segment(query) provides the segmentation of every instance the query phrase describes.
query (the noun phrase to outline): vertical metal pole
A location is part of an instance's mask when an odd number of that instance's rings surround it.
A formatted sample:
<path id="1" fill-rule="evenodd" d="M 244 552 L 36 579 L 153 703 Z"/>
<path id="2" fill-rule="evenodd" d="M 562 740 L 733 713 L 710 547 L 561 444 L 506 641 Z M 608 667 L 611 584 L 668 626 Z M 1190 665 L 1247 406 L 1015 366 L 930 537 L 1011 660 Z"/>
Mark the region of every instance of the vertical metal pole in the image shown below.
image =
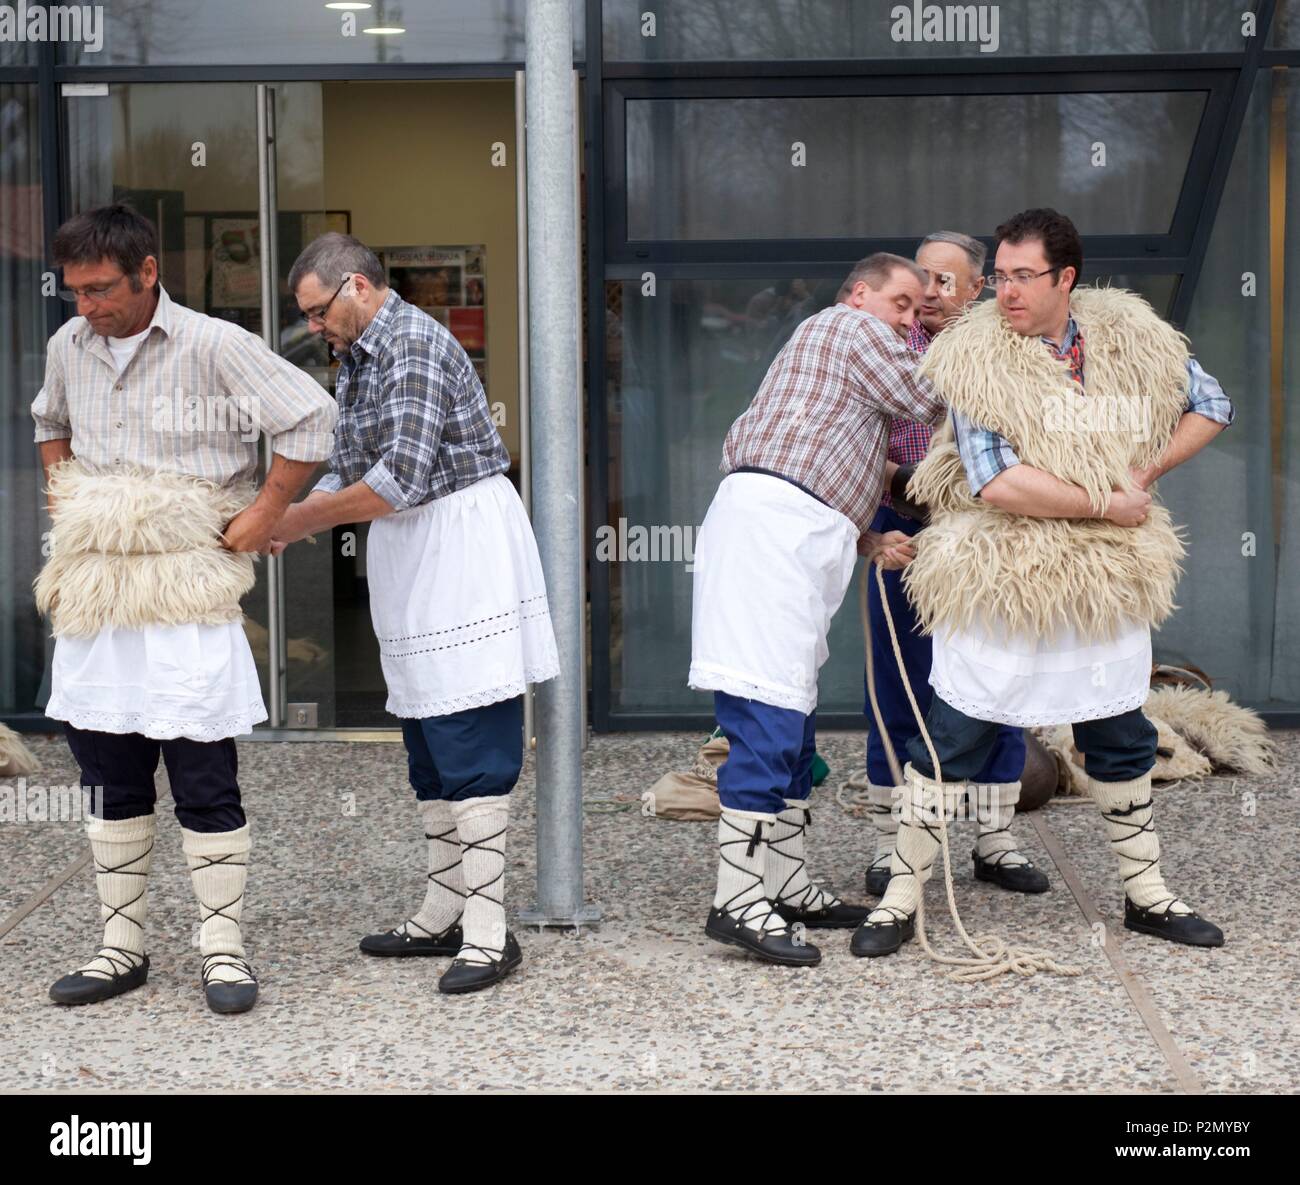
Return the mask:
<path id="1" fill-rule="evenodd" d="M 532 454 L 533 515 L 560 659 L 560 676 L 537 688 L 537 815 L 538 895 L 536 907 L 522 918 L 540 925 L 573 925 L 597 919 L 599 910 L 583 904 L 582 851 L 582 638 L 583 634 L 581 508 L 583 494 L 581 437 L 573 435 L 578 418 L 579 369 L 577 352 L 580 284 L 576 235 L 574 121 L 576 116 L 572 78 L 572 30 L 570 0 L 531 0 L 526 9 L 526 72 L 530 398 L 535 439 Z"/>
<path id="2" fill-rule="evenodd" d="M 258 156 L 260 268 L 263 340 L 274 353 L 279 351 L 279 317 L 276 215 L 277 208 L 275 128 L 274 116 L 275 88 L 259 83 L 256 88 Z M 287 664 L 285 635 L 282 556 L 265 556 L 268 615 L 268 727 L 284 727 L 286 694 L 285 680 Z M 269 470 L 272 460 L 270 436 L 263 436 L 264 465 Z"/>
<path id="3" fill-rule="evenodd" d="M 585 280 L 582 268 L 582 175 L 578 162 L 582 159 L 581 82 L 579 72 L 575 69 L 571 71 L 574 108 L 573 129 L 573 167 L 572 171 L 575 251 L 574 261 L 577 302 L 575 349 L 574 432 L 578 447 L 579 481 L 577 493 L 579 512 L 578 539 L 578 602 L 581 607 L 579 661 L 579 721 L 582 751 L 586 750 L 588 741 L 587 684 L 587 659 L 588 643 L 586 574 L 583 559 L 584 542 L 587 537 L 585 482 L 582 470 L 586 439 L 584 414 L 582 293 Z M 593 310 L 589 317 L 593 333 L 597 331 L 596 314 Z M 602 308 L 599 332 L 603 332 L 603 312 Z"/>
<path id="4" fill-rule="evenodd" d="M 518 420 L 520 448 L 520 493 L 526 512 L 532 517 L 529 384 L 528 315 L 528 267 L 526 161 L 526 99 L 524 71 L 518 69 L 515 73 L 515 153 L 516 183 L 518 365 Z M 533 748 L 536 741 L 535 710 L 535 691 L 529 684 L 524 695 L 524 734 L 526 747 Z"/>

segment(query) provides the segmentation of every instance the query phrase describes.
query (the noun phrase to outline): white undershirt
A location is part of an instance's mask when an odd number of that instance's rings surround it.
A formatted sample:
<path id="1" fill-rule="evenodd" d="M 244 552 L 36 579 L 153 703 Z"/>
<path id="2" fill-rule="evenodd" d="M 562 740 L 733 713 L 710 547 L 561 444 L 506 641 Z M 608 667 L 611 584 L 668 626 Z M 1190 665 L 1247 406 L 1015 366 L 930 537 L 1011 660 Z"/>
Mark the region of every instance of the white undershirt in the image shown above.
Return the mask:
<path id="1" fill-rule="evenodd" d="M 139 346 L 148 335 L 153 325 L 133 336 L 123 338 L 107 337 L 107 342 L 119 375 L 121 374 L 129 363 Z"/>

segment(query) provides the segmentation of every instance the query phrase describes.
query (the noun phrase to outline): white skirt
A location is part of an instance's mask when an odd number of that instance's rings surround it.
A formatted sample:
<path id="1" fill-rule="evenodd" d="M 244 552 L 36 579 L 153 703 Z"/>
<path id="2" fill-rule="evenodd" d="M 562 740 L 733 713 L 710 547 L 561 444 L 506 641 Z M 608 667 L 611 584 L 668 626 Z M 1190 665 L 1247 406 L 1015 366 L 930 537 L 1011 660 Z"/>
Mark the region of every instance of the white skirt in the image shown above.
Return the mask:
<path id="1" fill-rule="evenodd" d="M 688 684 L 695 690 L 714 690 L 809 714 L 817 705 L 817 675 L 828 655 L 827 638 L 830 624 L 848 588 L 857 559 L 858 528 L 851 520 L 784 480 L 763 474 L 733 473 L 723 479 L 697 536 L 693 574 L 692 655 Z"/>
<path id="2" fill-rule="evenodd" d="M 372 617 L 388 692 L 387 711 L 400 718 L 442 716 L 523 695 L 527 684 L 548 681 L 560 672 L 540 560 L 531 526 L 517 493 L 507 478 L 498 474 L 428 503 L 372 521 L 368 537 L 366 565 Z"/>
<path id="3" fill-rule="evenodd" d="M 107 626 L 92 637 L 61 637 L 56 640 L 52 666 L 52 691 L 45 715 L 84 729 L 120 734 L 137 733 L 155 739 L 185 738 L 197 741 L 212 741 L 245 734 L 267 717 L 253 656 L 240 621 L 219 625 L 159 625 L 130 630 Z"/>
<path id="4" fill-rule="evenodd" d="M 993 632 L 983 627 L 970 631 L 935 629 L 930 682 L 936 694 L 953 707 L 975 719 L 1025 727 L 1090 721 L 1118 715 L 1141 706 L 1149 695 L 1152 656 L 1149 626 L 1132 622 L 1107 641 L 1092 641 L 1067 628 L 1051 639 Z"/>

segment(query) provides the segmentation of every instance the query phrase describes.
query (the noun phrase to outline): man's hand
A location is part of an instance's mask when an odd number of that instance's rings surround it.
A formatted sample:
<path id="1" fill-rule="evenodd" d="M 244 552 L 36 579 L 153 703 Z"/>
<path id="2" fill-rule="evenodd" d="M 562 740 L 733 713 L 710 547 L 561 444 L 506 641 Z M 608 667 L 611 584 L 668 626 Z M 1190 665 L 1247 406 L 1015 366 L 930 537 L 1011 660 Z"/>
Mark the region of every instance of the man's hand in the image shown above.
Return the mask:
<path id="1" fill-rule="evenodd" d="M 870 531 L 863 532 L 858 541 L 858 552 L 872 562 L 878 562 L 884 570 L 897 570 L 903 568 L 915 558 L 915 551 L 911 538 L 904 532 L 896 530 L 882 534 Z"/>
<path id="2" fill-rule="evenodd" d="M 1108 521 L 1124 527 L 1137 527 L 1146 521 L 1152 501 L 1151 495 L 1144 490 L 1135 490 L 1131 491 L 1115 490 L 1102 517 Z"/>
<path id="3" fill-rule="evenodd" d="M 270 554 L 273 529 L 277 526 L 277 515 L 264 504 L 255 503 L 236 515 L 226 527 L 221 539 L 223 546 L 234 552 L 248 552 L 264 555 Z"/>

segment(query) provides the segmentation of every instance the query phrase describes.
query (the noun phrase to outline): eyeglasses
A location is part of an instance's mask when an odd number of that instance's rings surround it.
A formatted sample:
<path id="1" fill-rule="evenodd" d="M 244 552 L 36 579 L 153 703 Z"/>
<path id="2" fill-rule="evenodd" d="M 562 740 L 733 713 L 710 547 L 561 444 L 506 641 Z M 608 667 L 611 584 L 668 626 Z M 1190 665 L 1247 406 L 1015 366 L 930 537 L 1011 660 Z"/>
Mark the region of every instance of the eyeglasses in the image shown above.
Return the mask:
<path id="1" fill-rule="evenodd" d="M 996 272 L 988 279 L 995 289 L 1000 289 L 1010 282 L 1014 283 L 1019 287 L 1023 287 L 1040 277 L 1061 270 L 1059 267 L 1052 267 L 1038 273 L 1032 273 L 1024 271 L 1015 272 L 1009 275 Z"/>
<path id="2" fill-rule="evenodd" d="M 110 284 L 105 286 L 89 287 L 80 289 L 72 288 L 58 288 L 58 296 L 67 303 L 75 304 L 83 298 L 93 303 L 98 303 L 102 301 L 127 277 L 123 274 Z"/>
<path id="3" fill-rule="evenodd" d="M 306 323 L 317 322 L 323 324 L 325 316 L 344 286 L 353 278 L 354 273 L 349 273 L 344 276 L 342 281 L 328 302 L 318 309 L 309 311 L 304 310 L 303 318 Z"/>

